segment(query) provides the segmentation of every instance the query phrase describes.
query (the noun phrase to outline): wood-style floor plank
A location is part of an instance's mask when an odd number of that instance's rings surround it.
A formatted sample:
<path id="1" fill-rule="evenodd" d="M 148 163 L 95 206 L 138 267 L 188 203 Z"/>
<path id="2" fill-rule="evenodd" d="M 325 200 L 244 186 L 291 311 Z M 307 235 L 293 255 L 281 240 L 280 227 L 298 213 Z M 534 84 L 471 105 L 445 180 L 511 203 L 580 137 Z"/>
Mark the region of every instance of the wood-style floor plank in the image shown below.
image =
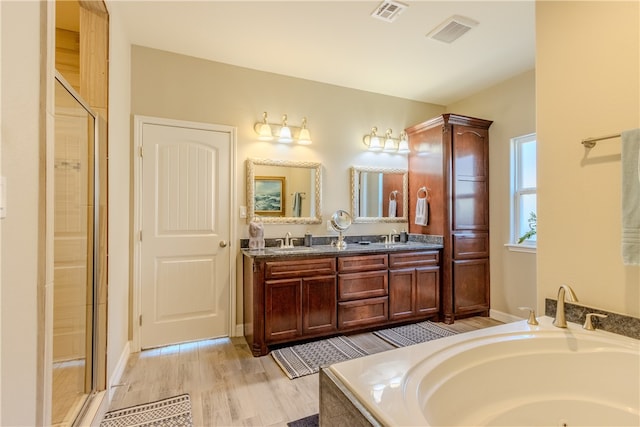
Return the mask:
<path id="1" fill-rule="evenodd" d="M 191 398 L 194 426 L 259 426 L 284 427 L 289 422 L 318 412 L 319 402 L 318 373 L 291 380 L 284 374 L 271 356 L 253 357 L 243 337 L 234 337 L 208 340 L 142 351 L 131 355 L 109 409 L 113 410 L 158 400 L 189 392 Z M 502 323 L 484 316 L 458 320 L 452 325 L 438 324 L 460 333 L 497 325 Z M 371 353 L 393 349 L 393 346 L 370 333 L 349 336 L 360 346 Z"/>

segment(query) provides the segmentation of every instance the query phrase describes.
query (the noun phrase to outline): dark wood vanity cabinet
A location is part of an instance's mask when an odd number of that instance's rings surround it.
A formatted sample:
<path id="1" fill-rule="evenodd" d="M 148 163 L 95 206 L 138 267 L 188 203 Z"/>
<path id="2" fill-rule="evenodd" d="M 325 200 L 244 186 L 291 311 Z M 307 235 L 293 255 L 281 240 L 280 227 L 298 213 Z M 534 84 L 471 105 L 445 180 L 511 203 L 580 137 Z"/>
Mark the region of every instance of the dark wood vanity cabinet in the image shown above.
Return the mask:
<path id="1" fill-rule="evenodd" d="M 331 333 L 336 331 L 336 275 L 305 278 L 297 278 L 265 281 L 265 339 L 269 342 L 275 342 L 296 339 L 306 335 Z"/>
<path id="2" fill-rule="evenodd" d="M 245 257 L 244 270 L 244 335 L 255 356 L 267 354 L 269 345 L 298 340 L 307 337 L 330 335 L 337 332 L 336 296 L 337 292 L 336 257 L 286 260 L 256 260 Z"/>
<path id="3" fill-rule="evenodd" d="M 452 323 L 456 317 L 463 317 L 473 314 L 488 315 L 490 287 L 489 266 L 489 129 L 491 121 L 452 114 L 444 114 L 407 129 L 411 151 L 409 155 L 409 232 L 443 236 L 442 269 L 442 299 L 441 316 L 446 323 Z M 414 221 L 417 195 L 424 186 L 428 191 L 428 225 L 417 225 Z"/>
<path id="4" fill-rule="evenodd" d="M 440 252 L 436 250 L 421 250 L 378 253 L 360 255 L 320 256 L 309 258 L 266 258 L 244 257 L 244 334 L 254 356 L 267 355 L 269 346 L 386 326 L 391 324 L 437 316 L 439 309 Z"/>
<path id="5" fill-rule="evenodd" d="M 435 251 L 417 252 L 389 254 L 389 320 L 409 320 L 415 318 L 423 318 L 428 315 L 437 315 L 440 308 L 440 275 L 439 252 Z"/>
<path id="6" fill-rule="evenodd" d="M 338 257 L 338 329 L 342 331 L 385 323 L 388 319 L 388 254 L 376 254 L 372 255 Z"/>

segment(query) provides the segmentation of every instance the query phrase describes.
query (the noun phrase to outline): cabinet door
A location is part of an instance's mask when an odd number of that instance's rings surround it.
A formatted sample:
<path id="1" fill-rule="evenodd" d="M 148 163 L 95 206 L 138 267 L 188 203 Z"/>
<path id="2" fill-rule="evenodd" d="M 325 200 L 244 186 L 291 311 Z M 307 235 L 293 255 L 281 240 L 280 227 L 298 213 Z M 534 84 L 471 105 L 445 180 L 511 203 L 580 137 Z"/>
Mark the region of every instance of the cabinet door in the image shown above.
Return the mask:
<path id="1" fill-rule="evenodd" d="M 389 271 L 389 316 L 390 320 L 395 320 L 412 317 L 415 311 L 414 301 L 415 297 L 415 269 L 411 268 L 410 269 L 392 270 Z"/>
<path id="2" fill-rule="evenodd" d="M 485 257 L 484 259 L 453 261 L 453 279 L 454 287 L 453 291 L 455 298 L 454 308 L 455 314 L 462 314 L 466 312 L 470 312 L 489 309 L 489 260 Z"/>
<path id="3" fill-rule="evenodd" d="M 299 337 L 302 333 L 301 298 L 301 279 L 288 279 L 284 280 L 265 281 L 265 340 L 268 342 L 289 339 Z"/>
<path id="4" fill-rule="evenodd" d="M 336 276 L 323 276 L 303 279 L 302 284 L 302 302 L 303 324 L 302 329 L 304 334 L 310 334 L 329 333 L 337 330 L 337 304 L 336 297 L 337 293 Z"/>
<path id="5" fill-rule="evenodd" d="M 429 267 L 421 267 L 416 269 L 416 282 L 415 313 L 420 316 L 421 315 L 433 314 L 438 312 L 440 305 L 440 298 L 439 294 L 440 284 L 440 268 L 437 266 L 431 266 Z"/>
<path id="6" fill-rule="evenodd" d="M 452 164 L 453 230 L 488 230 L 489 226 L 488 171 L 488 130 L 479 128 L 455 125 L 453 129 Z"/>

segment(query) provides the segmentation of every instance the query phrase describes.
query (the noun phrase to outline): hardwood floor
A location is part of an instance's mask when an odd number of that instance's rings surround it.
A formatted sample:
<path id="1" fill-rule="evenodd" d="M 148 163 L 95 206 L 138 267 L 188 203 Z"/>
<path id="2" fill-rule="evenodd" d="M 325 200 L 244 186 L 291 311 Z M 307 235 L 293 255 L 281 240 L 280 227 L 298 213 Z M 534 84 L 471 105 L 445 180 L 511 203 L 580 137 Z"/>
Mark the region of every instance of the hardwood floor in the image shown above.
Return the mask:
<path id="1" fill-rule="evenodd" d="M 243 337 L 215 339 L 148 350 L 132 354 L 111 403 L 110 410 L 136 405 L 186 393 L 191 395 L 194 426 L 285 426 L 289 422 L 318 412 L 319 398 L 318 374 L 310 375 L 293 380 L 288 378 L 270 356 L 253 357 Z M 483 317 L 475 317 L 456 321 L 453 325 L 438 324 L 461 333 L 500 324 L 497 320 Z M 389 344 L 369 333 L 351 336 L 360 346 L 373 352 L 395 348 Z"/>

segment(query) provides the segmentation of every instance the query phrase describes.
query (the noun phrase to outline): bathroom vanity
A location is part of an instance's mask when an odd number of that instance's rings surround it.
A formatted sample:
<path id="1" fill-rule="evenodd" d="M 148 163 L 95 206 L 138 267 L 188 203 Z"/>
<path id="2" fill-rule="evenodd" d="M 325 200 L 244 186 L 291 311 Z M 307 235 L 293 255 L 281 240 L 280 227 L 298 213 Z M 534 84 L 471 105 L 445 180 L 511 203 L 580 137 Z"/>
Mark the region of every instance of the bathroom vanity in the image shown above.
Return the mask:
<path id="1" fill-rule="evenodd" d="M 432 243 L 409 242 L 387 245 L 382 243 L 366 245 L 351 244 L 344 250 L 327 245 L 288 248 L 267 248 L 263 250 L 243 250 L 244 288 L 244 335 L 255 357 L 268 354 L 270 344 L 274 345 L 360 331 L 438 316 L 440 305 L 440 262 L 442 245 Z"/>

